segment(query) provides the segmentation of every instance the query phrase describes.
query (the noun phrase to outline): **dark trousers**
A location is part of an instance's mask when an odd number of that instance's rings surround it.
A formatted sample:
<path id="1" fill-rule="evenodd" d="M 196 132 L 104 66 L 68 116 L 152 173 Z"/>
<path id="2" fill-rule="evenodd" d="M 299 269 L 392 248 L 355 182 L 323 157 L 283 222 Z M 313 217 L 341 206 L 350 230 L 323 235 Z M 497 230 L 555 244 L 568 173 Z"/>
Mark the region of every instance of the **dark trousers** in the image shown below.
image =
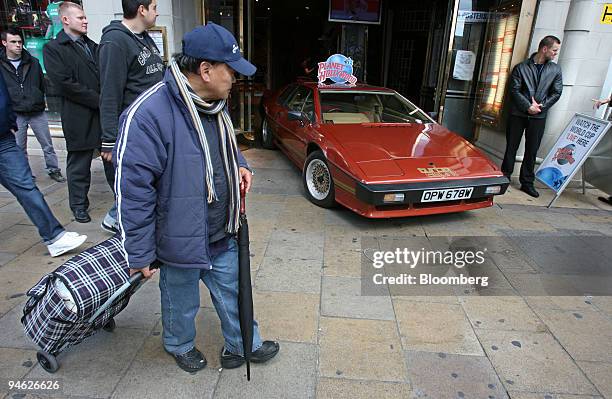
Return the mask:
<path id="1" fill-rule="evenodd" d="M 535 178 L 534 168 L 537 154 L 545 129 L 546 119 L 542 119 L 528 118 L 511 115 L 508 121 L 506 133 L 506 139 L 507 143 L 503 162 L 501 167 L 502 171 L 505 175 L 509 176 L 513 173 L 517 151 L 521 141 L 524 131 L 525 133 L 525 150 L 519 178 L 521 185 L 533 187 Z"/>
<path id="2" fill-rule="evenodd" d="M 71 210 L 82 209 L 88 210 L 89 204 L 88 194 L 91 182 L 91 164 L 94 151 L 95 150 L 72 151 L 68 151 L 66 171 L 69 195 L 69 203 Z M 107 162 L 103 162 L 104 166 L 105 174 L 108 183 L 113 189 L 114 181 L 114 169 L 112 163 Z"/>

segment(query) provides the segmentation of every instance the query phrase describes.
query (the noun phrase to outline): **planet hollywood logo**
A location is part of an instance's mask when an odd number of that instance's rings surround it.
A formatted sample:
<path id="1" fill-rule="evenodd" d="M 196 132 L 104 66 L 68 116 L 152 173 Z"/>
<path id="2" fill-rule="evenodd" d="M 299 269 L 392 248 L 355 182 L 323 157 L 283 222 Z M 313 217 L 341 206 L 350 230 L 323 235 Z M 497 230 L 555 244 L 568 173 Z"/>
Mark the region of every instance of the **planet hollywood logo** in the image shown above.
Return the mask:
<path id="1" fill-rule="evenodd" d="M 558 165 L 564 165 L 568 163 L 571 165 L 575 162 L 574 155 L 575 150 L 576 146 L 574 144 L 570 144 L 562 148 L 558 148 L 554 156 L 553 157 L 553 161 L 557 161 Z"/>
<path id="2" fill-rule="evenodd" d="M 353 74 L 353 60 L 350 58 L 340 54 L 334 54 L 328 58 L 326 62 L 320 62 L 318 65 L 318 82 L 323 83 L 328 79 L 332 80 L 334 83 L 356 85 L 357 79 Z"/>

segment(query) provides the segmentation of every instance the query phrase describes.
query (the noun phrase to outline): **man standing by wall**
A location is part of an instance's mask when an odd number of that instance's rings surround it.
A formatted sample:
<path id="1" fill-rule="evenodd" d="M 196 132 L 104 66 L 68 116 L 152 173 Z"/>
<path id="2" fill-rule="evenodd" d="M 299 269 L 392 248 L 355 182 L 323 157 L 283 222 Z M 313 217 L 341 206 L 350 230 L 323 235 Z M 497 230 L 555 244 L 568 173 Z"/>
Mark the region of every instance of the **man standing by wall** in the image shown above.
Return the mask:
<path id="1" fill-rule="evenodd" d="M 506 140 L 506 149 L 501 170 L 510 179 L 514 169 L 516 155 L 524 131 L 525 133 L 525 150 L 520 175 L 521 190 L 533 197 L 538 198 L 539 194 L 534 186 L 535 175 L 534 170 L 536 157 L 545 128 L 547 112 L 560 98 L 563 87 L 561 69 L 556 63 L 552 62 L 559 52 L 561 42 L 556 36 L 546 36 L 539 43 L 538 52 L 513 68 L 510 82 L 511 104 L 511 114 L 507 123 Z"/>
<path id="2" fill-rule="evenodd" d="M 59 12 L 64 29 L 50 42 L 44 48 L 44 61 L 49 78 L 53 82 L 62 98 L 61 119 L 68 152 L 66 173 L 68 180 L 69 202 L 76 221 L 83 223 L 91 221 L 88 211 L 89 206 L 88 193 L 91 181 L 91 164 L 94 151 L 100 148 L 99 89 L 98 71 L 94 57 L 97 45 L 87 37 L 87 19 L 81 5 L 65 1 L 60 5 Z M 112 164 L 104 162 L 105 170 L 112 169 Z"/>
<path id="3" fill-rule="evenodd" d="M 1 33 L 1 37 L 4 48 L 0 50 L 0 70 L 7 85 L 17 119 L 18 130 L 16 135 L 18 146 L 22 148 L 27 159 L 27 130 L 30 125 L 43 151 L 47 172 L 52 179 L 58 182 L 64 182 L 65 180 L 60 171 L 57 155 L 54 150 L 45 109 L 45 92 L 43 72 L 38 60 L 30 55 L 28 51 L 23 48 L 23 41 L 18 31 L 14 29 L 10 29 Z"/>
<path id="4" fill-rule="evenodd" d="M 67 232 L 57 220 L 52 213 L 42 194 L 33 182 L 32 175 L 27 159 L 21 149 L 17 146 L 14 134 L 17 128 L 16 117 L 11 106 L 11 102 L 3 76 L 0 73 L 0 183 L 15 196 L 32 222 L 37 228 L 39 234 L 46 244 L 51 256 L 58 256 L 78 247 L 86 241 L 87 236 L 71 232 Z"/>
<path id="5" fill-rule="evenodd" d="M 120 223 L 126 257 L 132 274 L 141 271 L 148 278 L 154 273 L 148 267 L 156 259 L 162 261 L 160 280 L 164 347 L 175 359 L 180 368 L 191 373 L 207 366 L 204 357 L 194 345 L 196 316 L 200 306 L 199 283 L 201 279 L 208 287 L 221 324 L 225 344 L 221 351 L 221 365 L 225 368 L 240 367 L 244 362 L 238 314 L 238 252 L 236 238 L 241 186 L 250 189 L 252 175 L 237 145 L 233 126 L 227 111 L 227 99 L 235 80 L 234 71 L 251 77 L 257 69 L 242 57 L 237 42 L 228 30 L 210 22 L 185 35 L 182 54 L 172 61 L 162 83 L 158 83 L 138 98 L 121 117 L 121 130 L 115 152 L 117 172 L 116 189 Z M 271 341 L 262 341 L 255 321 L 252 362 L 262 363 L 274 357 L 279 352 L 279 343 Z"/>
<path id="6" fill-rule="evenodd" d="M 118 124 L 120 114 L 143 92 L 162 80 L 164 68 L 162 59 L 154 42 L 146 30 L 154 26 L 158 15 L 156 0 L 122 0 L 123 16 L 122 21 L 114 21 L 103 30 L 99 51 L 100 83 L 101 83 L 100 104 L 102 135 L 102 158 L 107 161 L 112 161 L 112 154 L 119 128 Z M 108 231 L 117 231 L 116 207 L 105 216 L 101 227 Z"/>

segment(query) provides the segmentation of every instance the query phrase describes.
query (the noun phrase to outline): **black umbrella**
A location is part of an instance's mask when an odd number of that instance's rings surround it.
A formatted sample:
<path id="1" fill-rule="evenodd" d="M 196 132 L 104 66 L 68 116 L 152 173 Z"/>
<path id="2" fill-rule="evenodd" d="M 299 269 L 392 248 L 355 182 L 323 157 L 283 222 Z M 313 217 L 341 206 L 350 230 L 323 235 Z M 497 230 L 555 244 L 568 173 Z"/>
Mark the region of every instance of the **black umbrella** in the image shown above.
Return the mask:
<path id="1" fill-rule="evenodd" d="M 239 265 L 239 289 L 238 300 L 240 324 L 243 346 L 243 351 L 247 369 L 247 380 L 250 381 L 250 360 L 252 349 L 254 316 L 250 268 L 249 232 L 248 223 L 245 211 L 245 191 L 241 188 L 240 214 L 239 217 L 240 225 L 238 233 Z"/>

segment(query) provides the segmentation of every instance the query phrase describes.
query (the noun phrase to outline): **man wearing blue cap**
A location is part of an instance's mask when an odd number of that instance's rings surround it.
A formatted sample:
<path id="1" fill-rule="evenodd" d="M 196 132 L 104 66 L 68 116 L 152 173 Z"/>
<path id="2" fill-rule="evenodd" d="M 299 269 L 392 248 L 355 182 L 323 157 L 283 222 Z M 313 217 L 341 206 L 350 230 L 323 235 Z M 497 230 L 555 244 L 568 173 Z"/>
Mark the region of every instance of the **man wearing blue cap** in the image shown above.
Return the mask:
<path id="1" fill-rule="evenodd" d="M 164 347 L 175 359 L 180 368 L 190 373 L 206 367 L 206 358 L 194 347 L 196 314 L 200 306 L 199 281 L 203 281 L 208 288 L 221 323 L 225 344 L 221 351 L 221 363 L 224 368 L 236 368 L 244 363 L 238 312 L 238 255 L 235 237 L 238 229 L 240 187 L 250 190 L 252 174 L 237 145 L 233 126 L 227 111 L 227 99 L 235 79 L 235 72 L 249 76 L 255 74 L 256 68 L 243 58 L 233 35 L 223 27 L 210 22 L 186 34 L 183 41 L 183 51 L 172 60 L 163 80 L 142 94 L 121 116 L 119 137 L 113 153 L 116 168 L 116 187 L 119 221 L 126 258 L 132 274 L 141 270 L 146 278 L 155 274 L 148 266 L 157 259 L 161 260 L 160 282 Z M 271 341 L 262 341 L 255 321 L 251 362 L 262 363 L 274 357 L 279 352 L 279 343 Z"/>

